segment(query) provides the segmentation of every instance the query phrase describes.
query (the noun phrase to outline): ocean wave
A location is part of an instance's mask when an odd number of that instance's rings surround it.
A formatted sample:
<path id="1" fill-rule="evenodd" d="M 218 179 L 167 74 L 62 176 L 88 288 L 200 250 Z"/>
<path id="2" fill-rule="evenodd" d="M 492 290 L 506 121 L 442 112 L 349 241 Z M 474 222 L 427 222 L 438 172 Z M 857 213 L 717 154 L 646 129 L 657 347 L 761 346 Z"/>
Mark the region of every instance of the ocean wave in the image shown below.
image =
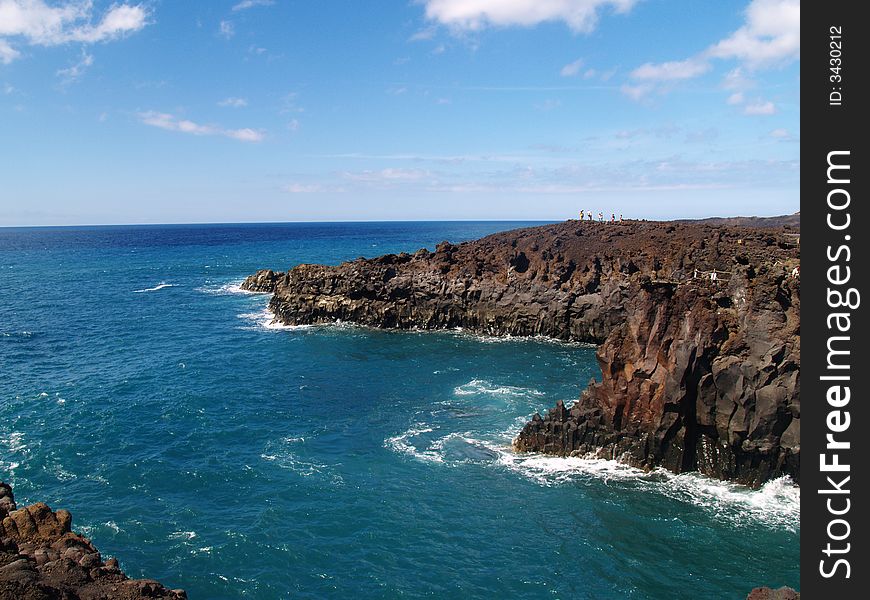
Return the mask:
<path id="1" fill-rule="evenodd" d="M 607 484 L 659 494 L 677 501 L 696 506 L 738 526 L 760 523 L 773 527 L 798 531 L 800 519 L 800 488 L 788 477 L 771 480 L 757 490 L 735 483 L 713 479 L 696 472 L 676 474 L 662 468 L 647 472 L 614 460 L 585 457 L 561 457 L 539 454 L 518 454 L 507 448 L 501 448 L 499 455 L 499 465 L 547 486 L 596 480 Z"/>
<path id="2" fill-rule="evenodd" d="M 21 338 L 28 339 L 33 337 L 34 333 L 30 331 L 4 331 L 0 333 L 0 337 L 5 338 Z"/>
<path id="3" fill-rule="evenodd" d="M 430 448 L 425 450 L 421 450 L 416 446 L 410 443 L 411 439 L 425 434 L 435 432 L 434 428 L 422 425 L 418 425 L 410 428 L 402 434 L 388 438 L 384 442 L 384 446 L 398 452 L 426 462 L 436 462 L 443 463 L 444 459 L 440 452 L 436 449 Z"/>
<path id="4" fill-rule="evenodd" d="M 263 329 L 273 331 L 290 331 L 310 329 L 315 325 L 288 325 L 275 321 L 274 314 L 267 308 L 257 312 L 247 313 L 241 313 L 237 315 L 238 318 L 252 322 L 255 329 Z"/>
<path id="5" fill-rule="evenodd" d="M 509 334 L 499 335 L 474 332 L 466 330 L 460 327 L 444 330 L 434 330 L 434 332 L 457 336 L 467 339 L 471 339 L 478 342 L 491 344 L 506 343 L 532 343 L 551 344 L 559 346 L 575 348 L 597 348 L 595 344 L 587 342 L 569 341 L 543 335 L 516 336 Z"/>
<path id="6" fill-rule="evenodd" d="M 334 486 L 339 486 L 344 484 L 343 478 L 329 465 L 302 457 L 289 447 L 297 443 L 295 438 L 285 438 L 276 443 L 269 442 L 261 454 L 260 458 L 302 477 L 312 477 L 325 480 Z"/>
<path id="7" fill-rule="evenodd" d="M 24 441 L 24 433 L 12 431 L 0 438 L 0 444 L 4 445 L 9 452 L 22 452 L 27 449 L 27 445 Z"/>
<path id="8" fill-rule="evenodd" d="M 477 395 L 504 396 L 520 397 L 533 396 L 543 396 L 544 393 L 535 389 L 508 385 L 498 385 L 486 380 L 474 379 L 467 383 L 454 388 L 454 394 L 458 396 Z"/>
<path id="9" fill-rule="evenodd" d="M 615 460 L 587 457 L 563 457 L 533 453 L 515 453 L 506 439 L 498 441 L 477 438 L 475 432 L 452 432 L 442 436 L 438 427 L 419 422 L 401 434 L 386 439 L 383 446 L 417 460 L 453 467 L 466 464 L 487 465 L 514 473 L 547 487 L 566 485 L 590 485 L 599 484 L 663 496 L 684 504 L 695 506 L 718 519 L 727 521 L 736 526 L 750 526 L 757 523 L 774 528 L 798 531 L 800 522 L 800 488 L 788 477 L 771 480 L 759 489 L 752 489 L 739 484 L 713 479 L 695 472 L 675 474 L 662 468 L 647 472 Z"/>
<path id="10" fill-rule="evenodd" d="M 259 292 L 242 289 L 241 286 L 244 280 L 234 280 L 234 281 L 217 284 L 209 284 L 195 288 L 195 291 L 211 295 L 239 295 L 252 296 L 265 294 L 263 292 Z"/>
<path id="11" fill-rule="evenodd" d="M 146 288 L 137 290 L 133 290 L 133 293 L 143 293 L 148 292 L 157 291 L 161 289 L 172 287 L 177 287 L 177 284 L 173 284 L 164 282 L 160 282 L 155 286 L 150 288 Z"/>

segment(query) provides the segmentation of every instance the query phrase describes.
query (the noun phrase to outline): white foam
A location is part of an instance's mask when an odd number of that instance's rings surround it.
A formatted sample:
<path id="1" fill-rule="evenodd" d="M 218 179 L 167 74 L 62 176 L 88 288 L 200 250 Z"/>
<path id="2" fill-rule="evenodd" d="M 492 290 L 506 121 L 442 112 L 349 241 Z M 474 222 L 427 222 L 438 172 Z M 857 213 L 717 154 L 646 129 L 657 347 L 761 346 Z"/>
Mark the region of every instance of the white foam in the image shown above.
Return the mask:
<path id="1" fill-rule="evenodd" d="M 265 292 L 260 292 L 242 289 L 241 286 L 244 280 L 234 280 L 236 281 L 227 282 L 220 284 L 211 284 L 195 288 L 195 291 L 212 295 L 246 295 L 246 296 L 261 295 Z"/>
<path id="2" fill-rule="evenodd" d="M 136 290 L 133 291 L 133 293 L 142 293 L 156 291 L 166 288 L 173 287 L 177 287 L 177 284 L 172 284 L 164 282 L 160 282 L 159 284 L 153 287 Z"/>
<path id="3" fill-rule="evenodd" d="M 433 432 L 434 428 L 419 424 L 410 428 L 400 435 L 388 438 L 384 442 L 384 446 L 398 452 L 426 462 L 436 462 L 443 463 L 444 459 L 440 448 L 434 449 L 421 450 L 409 443 L 411 439 L 424 434 Z"/>
<path id="4" fill-rule="evenodd" d="M 618 461 L 591 457 L 563 457 L 534 453 L 516 453 L 510 446 L 509 437 L 498 433 L 498 441 L 477 439 L 474 432 L 452 432 L 430 441 L 414 439 L 438 431 L 438 427 L 417 423 L 402 434 L 385 439 L 383 446 L 421 461 L 452 466 L 470 463 L 487 464 L 510 471 L 544 486 L 603 484 L 624 490 L 660 495 L 684 504 L 695 506 L 721 520 L 727 521 L 736 526 L 753 526 L 760 524 L 770 527 L 798 531 L 800 523 L 800 489 L 788 476 L 770 481 L 757 490 L 742 485 L 713 479 L 697 473 L 675 474 L 662 468 L 647 472 Z M 464 449 L 461 444 L 467 444 L 474 448 Z"/>
<path id="5" fill-rule="evenodd" d="M 2 437 L 0 440 L 7 448 L 11 452 L 21 452 L 27 449 L 27 445 L 24 441 L 24 434 L 21 432 L 15 432 L 13 431 Z"/>
<path id="6" fill-rule="evenodd" d="M 696 472 L 676 474 L 661 468 L 648 472 L 627 465 L 618 461 L 587 457 L 560 457 L 538 454 L 518 454 L 506 448 L 501 448 L 499 462 L 503 466 L 546 486 L 597 480 L 608 484 L 660 494 L 678 501 L 696 506 L 738 526 L 759 524 L 798 531 L 800 521 L 800 488 L 788 477 L 771 480 L 759 489 L 755 490 L 742 485 L 710 478 Z"/>
<path id="7" fill-rule="evenodd" d="M 7 332 L 3 331 L 5 332 L 0 332 L 0 337 L 20 337 L 29 338 L 33 336 L 33 332 L 28 331 L 14 332 Z"/>
<path id="8" fill-rule="evenodd" d="M 534 389 L 507 385 L 498 385 L 486 380 L 473 379 L 469 382 L 458 387 L 454 388 L 454 394 L 459 396 L 474 395 L 507 396 L 521 397 L 530 396 L 543 396 L 544 393 Z"/>
<path id="9" fill-rule="evenodd" d="M 287 330 L 291 331 L 309 329 L 314 327 L 314 325 L 286 325 L 275 320 L 274 314 L 267 307 L 260 311 L 251 313 L 240 313 L 237 317 L 254 323 L 255 328 L 276 331 L 280 331 Z"/>
<path id="10" fill-rule="evenodd" d="M 116 534 L 120 532 L 121 528 L 115 522 L 110 520 L 110 521 L 105 522 L 103 525 L 108 528 L 112 530 Z"/>
<path id="11" fill-rule="evenodd" d="M 449 330 L 432 330 L 436 332 L 459 336 L 463 338 L 474 340 L 481 343 L 520 343 L 551 344 L 561 346 L 583 348 L 596 348 L 596 345 L 589 342 L 567 341 L 556 338 L 543 335 L 515 336 L 508 334 L 502 335 L 471 332 L 467 331 L 460 327 L 457 327 Z"/>
<path id="12" fill-rule="evenodd" d="M 329 465 L 301 458 L 287 447 L 293 443 L 286 439 L 276 444 L 268 443 L 266 450 L 259 456 L 264 460 L 271 462 L 302 477 L 314 477 L 328 480 L 333 485 L 343 485 L 344 481 L 340 475 Z"/>

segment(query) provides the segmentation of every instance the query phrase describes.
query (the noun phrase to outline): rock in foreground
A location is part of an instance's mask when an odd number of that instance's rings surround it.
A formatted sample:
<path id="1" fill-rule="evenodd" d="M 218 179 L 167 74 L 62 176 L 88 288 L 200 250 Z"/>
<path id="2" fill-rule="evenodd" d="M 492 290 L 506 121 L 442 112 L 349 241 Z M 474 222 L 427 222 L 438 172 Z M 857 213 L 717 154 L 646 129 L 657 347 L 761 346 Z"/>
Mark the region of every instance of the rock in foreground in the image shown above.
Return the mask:
<path id="1" fill-rule="evenodd" d="M 800 600 L 800 593 L 789 587 L 782 587 L 777 589 L 773 589 L 766 587 L 760 587 L 752 590 L 746 600 Z"/>
<path id="2" fill-rule="evenodd" d="M 130 580 L 121 570 L 116 559 L 111 558 L 104 562 L 99 552 L 88 539 L 71 531 L 71 514 L 65 510 L 52 511 L 46 504 L 40 502 L 17 510 L 10 485 L 0 482 L 0 600 L 95 600 L 99 599 L 130 600 L 149 598 L 180 600 L 188 598 L 183 590 L 169 590 L 154 580 Z"/>
<path id="3" fill-rule="evenodd" d="M 603 380 L 591 383 L 571 409 L 560 403 L 545 416 L 535 415 L 515 440 L 516 449 L 564 455 L 593 453 L 647 469 L 662 466 L 676 472 L 693 471 L 754 486 L 784 474 L 798 481 L 800 448 L 799 358 L 800 354 L 799 234 L 793 225 L 749 227 L 723 222 L 647 222 L 601 223 L 570 221 L 558 224 L 516 230 L 457 245 L 445 242 L 430 251 L 354 260 L 337 266 L 300 265 L 283 274 L 263 270 L 245 280 L 245 289 L 274 292 L 270 305 L 276 320 L 293 326 L 341 321 L 386 328 L 461 329 L 492 335 L 541 335 L 564 340 L 596 343 Z"/>

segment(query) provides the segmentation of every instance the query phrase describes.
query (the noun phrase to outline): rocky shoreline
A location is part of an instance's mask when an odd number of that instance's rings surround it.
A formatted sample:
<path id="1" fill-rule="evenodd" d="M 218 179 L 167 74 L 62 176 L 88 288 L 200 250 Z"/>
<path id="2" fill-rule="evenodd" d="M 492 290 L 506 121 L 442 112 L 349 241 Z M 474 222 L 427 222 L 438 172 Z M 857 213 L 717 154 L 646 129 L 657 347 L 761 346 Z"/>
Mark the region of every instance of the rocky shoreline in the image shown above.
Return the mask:
<path id="1" fill-rule="evenodd" d="M 594 455 L 618 459 L 645 469 L 664 467 L 676 472 L 691 471 L 756 487 L 783 474 L 799 480 L 800 437 L 799 366 L 800 347 L 799 214 L 778 220 L 753 220 L 750 228 L 727 220 L 599 223 L 575 221 L 509 231 L 462 244 L 440 243 L 435 250 L 359 259 L 334 266 L 300 264 L 286 272 L 261 270 L 246 279 L 242 289 L 273 294 L 269 304 L 277 322 L 294 325 L 346 322 L 385 328 L 412 329 L 461 329 L 487 335 L 545 336 L 562 340 L 596 343 L 602 381 L 593 381 L 570 408 L 559 403 L 545 416 L 535 415 L 515 439 L 515 449 L 562 455 Z"/>
<path id="2" fill-rule="evenodd" d="M 169 590 L 157 581 L 146 579 L 129 579 L 121 570 L 115 557 L 105 560 L 89 540 L 71 529 L 72 515 L 64 509 L 53 511 L 42 502 L 17 509 L 11 487 L 0 481 L 0 600 L 91 600 L 106 599 L 127 600 L 163 598 L 169 600 L 182 600 L 188 598 L 184 590 Z"/>

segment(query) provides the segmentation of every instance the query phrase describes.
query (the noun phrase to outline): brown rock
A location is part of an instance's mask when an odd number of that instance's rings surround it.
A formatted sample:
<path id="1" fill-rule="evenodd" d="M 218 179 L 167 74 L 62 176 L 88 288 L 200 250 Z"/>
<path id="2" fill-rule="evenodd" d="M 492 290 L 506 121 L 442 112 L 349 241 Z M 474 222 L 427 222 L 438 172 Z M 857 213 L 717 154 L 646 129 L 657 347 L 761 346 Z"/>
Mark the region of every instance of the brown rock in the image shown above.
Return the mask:
<path id="1" fill-rule="evenodd" d="M 571 408 L 559 407 L 527 424 L 515 441 L 516 449 L 567 455 L 593 452 L 647 469 L 662 466 L 677 472 L 697 470 L 711 476 L 757 486 L 778 475 L 799 476 L 800 282 L 788 275 L 799 262 L 796 216 L 773 221 L 750 219 L 739 222 L 626 222 L 614 224 L 569 222 L 506 232 L 458 245 L 442 242 L 435 251 L 356 260 L 336 266 L 300 265 L 283 274 L 262 270 L 246 280 L 247 289 L 275 290 L 269 305 L 278 322 L 295 325 L 344 321 L 385 328 L 462 329 L 488 335 L 540 336 L 596 343 L 603 380 L 590 385 Z"/>
<path id="2" fill-rule="evenodd" d="M 800 600 L 800 593 L 789 587 L 782 587 L 775 590 L 767 587 L 760 587 L 752 590 L 747 597 L 747 600 Z"/>
<path id="3" fill-rule="evenodd" d="M 65 509 L 54 512 L 44 503 L 37 503 L 17 510 L 11 488 L 0 481 L 0 510 L 6 515 L 0 527 L 0 600 L 93 600 L 110 598 L 118 600 L 134 600 L 144 598 L 161 598 L 169 600 L 181 600 L 187 597 L 183 590 L 169 590 L 154 580 L 128 580 L 118 566 L 117 560 L 109 559 L 104 565 L 100 554 L 88 539 L 71 531 L 72 516 Z"/>

